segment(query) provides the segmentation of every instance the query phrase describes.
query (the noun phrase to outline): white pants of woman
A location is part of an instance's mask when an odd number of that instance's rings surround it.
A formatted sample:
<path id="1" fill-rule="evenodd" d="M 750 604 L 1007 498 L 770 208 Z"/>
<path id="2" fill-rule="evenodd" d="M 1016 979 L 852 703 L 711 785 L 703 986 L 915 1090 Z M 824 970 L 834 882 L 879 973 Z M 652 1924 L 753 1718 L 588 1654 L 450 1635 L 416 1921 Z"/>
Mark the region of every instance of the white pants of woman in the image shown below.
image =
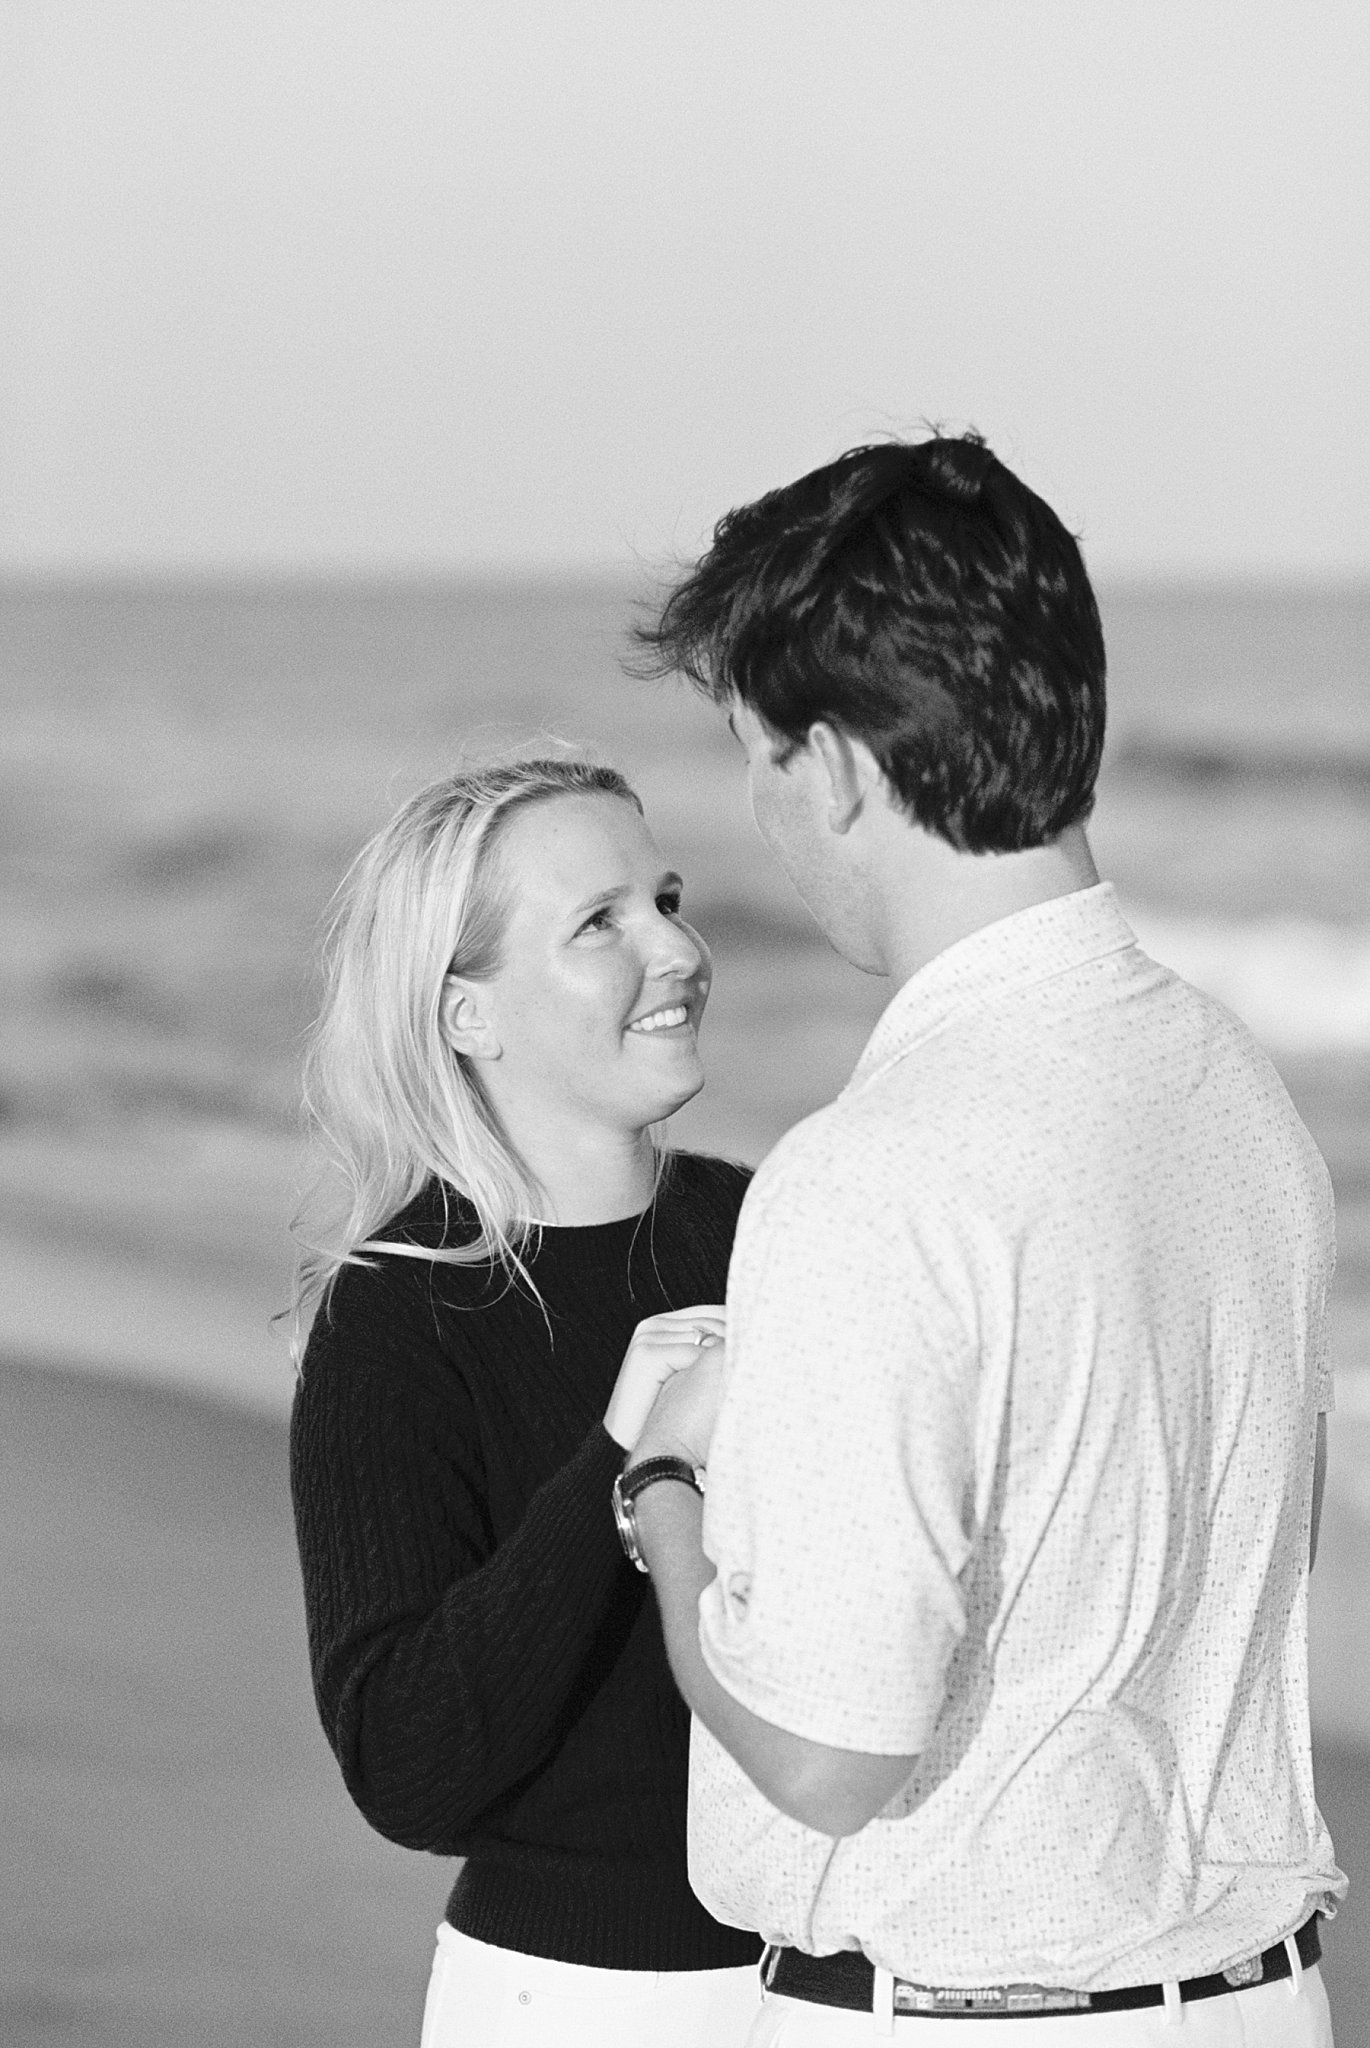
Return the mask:
<path id="1" fill-rule="evenodd" d="M 420 2048 L 742 2048 L 761 2002 L 757 1967 L 681 1972 L 607 1970 L 533 1957 L 473 1940 L 445 1924 L 439 1929 L 423 2024 Z"/>
<path id="2" fill-rule="evenodd" d="M 1329 2012 L 1320 1972 L 1316 1966 L 1301 1972 L 1301 1980 L 1284 1979 L 1215 1998 L 1184 2003 L 1173 2018 L 1160 2006 L 1111 2013 L 945 2019 L 900 2013 L 881 2024 L 875 2013 L 855 2012 L 768 1994 L 749 2034 L 741 2037 L 745 2048 L 876 2048 L 879 2039 L 893 2037 L 895 2048 L 970 2048 L 979 2029 L 981 2048 L 1334 2048 Z"/>

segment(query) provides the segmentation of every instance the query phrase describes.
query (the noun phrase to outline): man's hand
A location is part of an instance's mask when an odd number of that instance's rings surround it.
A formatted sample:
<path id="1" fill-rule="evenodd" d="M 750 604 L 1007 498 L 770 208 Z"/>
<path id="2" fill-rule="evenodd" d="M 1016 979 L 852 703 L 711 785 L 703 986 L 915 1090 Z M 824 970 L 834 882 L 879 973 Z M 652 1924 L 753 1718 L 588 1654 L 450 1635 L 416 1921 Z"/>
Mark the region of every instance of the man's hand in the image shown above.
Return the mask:
<path id="1" fill-rule="evenodd" d="M 705 1467 L 721 1398 L 726 1351 L 723 1342 L 705 1340 L 696 1361 L 673 1372 L 661 1387 L 631 1454 L 631 1464 L 639 1464 L 649 1457 L 665 1455 L 680 1457 L 693 1465 Z"/>

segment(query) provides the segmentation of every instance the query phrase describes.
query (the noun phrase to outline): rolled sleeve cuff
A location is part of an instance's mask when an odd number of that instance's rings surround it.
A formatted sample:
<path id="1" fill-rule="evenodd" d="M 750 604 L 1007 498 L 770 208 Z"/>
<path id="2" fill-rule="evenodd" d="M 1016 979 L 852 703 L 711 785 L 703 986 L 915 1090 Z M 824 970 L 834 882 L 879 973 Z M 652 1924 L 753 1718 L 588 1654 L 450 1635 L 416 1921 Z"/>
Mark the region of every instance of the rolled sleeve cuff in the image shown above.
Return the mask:
<path id="1" fill-rule="evenodd" d="M 716 1581 L 701 1595 L 699 1637 L 701 1655 L 711 1675 L 738 1705 L 783 1732 L 829 1747 L 877 1755 L 912 1756 L 927 1748 L 941 1708 L 944 1691 L 939 1677 L 934 1689 L 910 1689 L 906 1698 L 884 1711 L 869 1702 L 805 1692 L 784 1676 L 758 1669 L 762 1645 L 754 1640 L 742 1654 L 718 1641 L 720 1598 Z"/>

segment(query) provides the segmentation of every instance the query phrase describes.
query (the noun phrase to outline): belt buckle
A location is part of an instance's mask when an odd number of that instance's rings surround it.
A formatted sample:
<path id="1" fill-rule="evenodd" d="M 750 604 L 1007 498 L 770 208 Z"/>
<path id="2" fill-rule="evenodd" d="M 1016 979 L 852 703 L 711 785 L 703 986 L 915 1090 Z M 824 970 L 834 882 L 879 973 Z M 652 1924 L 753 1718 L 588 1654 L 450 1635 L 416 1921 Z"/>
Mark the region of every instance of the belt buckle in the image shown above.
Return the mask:
<path id="1" fill-rule="evenodd" d="M 1246 1988 L 1261 1983 L 1264 1975 L 1263 1955 L 1258 1954 L 1222 1969 L 1221 1975 L 1232 1989 Z"/>
<path id="2" fill-rule="evenodd" d="M 1072 1988 L 1019 1983 L 1003 1986 L 951 1987 L 929 1986 L 896 1978 L 894 1986 L 894 2005 L 896 2012 L 927 2015 L 985 2016 L 1090 2011 L 1092 2004 L 1090 1993 Z"/>

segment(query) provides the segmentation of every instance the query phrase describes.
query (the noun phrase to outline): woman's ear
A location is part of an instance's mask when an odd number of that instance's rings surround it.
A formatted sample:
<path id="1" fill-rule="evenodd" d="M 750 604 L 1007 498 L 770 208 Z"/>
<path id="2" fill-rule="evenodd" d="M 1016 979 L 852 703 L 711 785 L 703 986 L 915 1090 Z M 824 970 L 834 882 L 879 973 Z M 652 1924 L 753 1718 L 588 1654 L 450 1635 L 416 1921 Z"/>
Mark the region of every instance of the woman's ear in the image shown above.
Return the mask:
<path id="1" fill-rule="evenodd" d="M 493 1059 L 500 1057 L 500 1047 L 487 1011 L 487 990 L 482 983 L 467 981 L 451 973 L 445 977 L 440 1002 L 440 1028 L 443 1039 L 455 1052 L 472 1058 Z"/>

